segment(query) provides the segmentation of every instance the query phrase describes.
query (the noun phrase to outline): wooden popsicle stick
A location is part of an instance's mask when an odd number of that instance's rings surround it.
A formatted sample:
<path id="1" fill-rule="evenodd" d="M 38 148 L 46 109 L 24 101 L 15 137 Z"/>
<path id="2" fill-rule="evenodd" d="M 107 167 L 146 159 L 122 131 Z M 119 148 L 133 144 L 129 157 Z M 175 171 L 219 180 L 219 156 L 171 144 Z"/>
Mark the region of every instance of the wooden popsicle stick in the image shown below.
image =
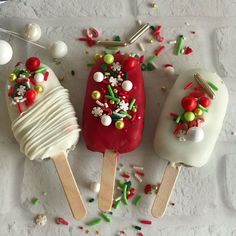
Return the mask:
<path id="1" fill-rule="evenodd" d="M 52 159 L 56 168 L 59 177 L 61 182 L 68 202 L 74 218 L 78 220 L 83 218 L 86 214 L 87 213 L 79 190 L 75 180 L 69 163 L 67 157 L 67 153 L 65 152 L 60 152 L 59 154 L 55 155 Z"/>
<path id="2" fill-rule="evenodd" d="M 117 161 L 119 153 L 116 152 L 112 150 L 106 150 L 104 154 L 101 181 L 101 188 L 100 188 L 98 204 L 100 210 L 104 212 L 111 210 L 113 202 L 114 188 L 115 183 L 116 169 Z"/>
<path id="3" fill-rule="evenodd" d="M 159 218 L 163 216 L 165 212 L 169 202 L 171 196 L 172 190 L 173 190 L 177 179 L 181 169 L 182 165 L 182 164 L 169 163 L 166 168 L 165 172 L 163 176 L 161 184 L 160 184 L 158 192 L 154 201 L 154 203 L 152 209 L 152 215 L 157 218 Z"/>

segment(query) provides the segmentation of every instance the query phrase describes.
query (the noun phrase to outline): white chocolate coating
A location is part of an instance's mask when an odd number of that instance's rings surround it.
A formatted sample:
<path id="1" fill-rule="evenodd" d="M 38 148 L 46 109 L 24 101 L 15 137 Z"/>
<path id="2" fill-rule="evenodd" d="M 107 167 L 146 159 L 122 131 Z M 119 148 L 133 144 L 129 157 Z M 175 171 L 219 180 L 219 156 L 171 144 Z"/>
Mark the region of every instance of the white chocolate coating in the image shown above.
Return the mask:
<path id="1" fill-rule="evenodd" d="M 192 166 L 200 167 L 207 163 L 210 157 L 222 127 L 228 103 L 228 91 L 223 81 L 217 74 L 198 69 L 191 70 L 184 73 L 179 76 L 173 87 L 170 91 L 162 110 L 157 127 L 154 140 L 154 148 L 159 157 L 167 160 L 171 162 L 182 163 Z M 190 141 L 180 142 L 173 134 L 176 124 L 170 114 L 171 112 L 175 112 L 179 114 L 184 111 L 181 105 L 181 101 L 184 96 L 188 95 L 189 91 L 183 89 L 185 85 L 194 80 L 194 85 L 196 85 L 193 75 L 197 73 L 200 74 L 204 80 L 213 82 L 219 89 L 216 93 L 216 98 L 212 100 L 209 108 L 209 112 L 204 114 L 205 121 L 202 127 L 205 135 L 203 140 L 200 142 L 192 142 Z"/>
<path id="2" fill-rule="evenodd" d="M 12 130 L 14 135 L 20 146 L 20 150 L 31 160 L 42 160 L 46 158 L 51 158 L 61 151 L 69 150 L 75 146 L 79 138 L 79 127 L 75 116 L 75 112 L 69 99 L 68 91 L 61 86 L 53 71 L 47 67 L 47 71 L 49 72 L 49 77 L 47 81 L 43 82 L 44 92 L 38 96 L 37 101 L 23 113 L 20 116 L 16 105 L 12 105 L 12 99 L 7 96 L 7 102 L 9 113 L 12 123 Z"/>

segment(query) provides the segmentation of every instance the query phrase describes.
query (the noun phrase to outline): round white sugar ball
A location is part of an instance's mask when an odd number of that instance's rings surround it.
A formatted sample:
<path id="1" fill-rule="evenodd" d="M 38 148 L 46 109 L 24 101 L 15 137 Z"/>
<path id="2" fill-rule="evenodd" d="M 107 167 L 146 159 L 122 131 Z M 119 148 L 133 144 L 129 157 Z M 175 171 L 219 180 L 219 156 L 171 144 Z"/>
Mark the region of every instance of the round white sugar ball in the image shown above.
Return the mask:
<path id="1" fill-rule="evenodd" d="M 166 73 L 170 74 L 174 74 L 175 72 L 175 70 L 173 66 L 169 66 L 165 67 L 165 69 Z"/>
<path id="2" fill-rule="evenodd" d="M 122 86 L 123 90 L 128 91 L 132 90 L 133 86 L 133 83 L 129 80 L 125 80 L 124 82 L 123 80 Z"/>
<path id="3" fill-rule="evenodd" d="M 202 128 L 200 127 L 194 127 L 190 128 L 187 132 L 187 135 L 186 136 L 187 140 L 194 142 L 201 142 L 204 138 L 204 132 Z"/>
<path id="4" fill-rule="evenodd" d="M 94 73 L 93 77 L 94 81 L 98 82 L 102 82 L 104 78 L 104 76 L 102 72 L 97 72 L 95 73 Z"/>
<path id="5" fill-rule="evenodd" d="M 0 40 L 0 65 L 4 65 L 8 63 L 11 59 L 13 54 L 13 51 L 11 45 L 7 42 L 3 40 Z"/>
<path id="6" fill-rule="evenodd" d="M 41 37 L 42 31 L 41 33 L 41 29 L 39 25 L 34 23 L 30 23 L 26 25 L 25 26 L 22 32 L 22 36 L 26 39 L 30 41 L 34 42 L 38 41 Z"/>
<path id="7" fill-rule="evenodd" d="M 36 73 L 34 76 L 34 78 L 36 82 L 36 83 L 40 83 L 44 82 L 44 75 L 41 73 Z"/>
<path id="8" fill-rule="evenodd" d="M 91 182 L 90 185 L 91 192 L 92 191 L 96 193 L 98 193 L 100 190 L 100 183 L 98 182 Z"/>
<path id="9" fill-rule="evenodd" d="M 59 59 L 65 57 L 67 55 L 68 49 L 67 45 L 62 41 L 57 41 L 53 43 L 52 43 L 49 48 L 50 53 L 53 58 L 55 59 Z"/>
<path id="10" fill-rule="evenodd" d="M 110 116 L 108 115 L 102 115 L 101 118 L 101 123 L 105 126 L 109 126 L 112 122 L 112 120 Z"/>

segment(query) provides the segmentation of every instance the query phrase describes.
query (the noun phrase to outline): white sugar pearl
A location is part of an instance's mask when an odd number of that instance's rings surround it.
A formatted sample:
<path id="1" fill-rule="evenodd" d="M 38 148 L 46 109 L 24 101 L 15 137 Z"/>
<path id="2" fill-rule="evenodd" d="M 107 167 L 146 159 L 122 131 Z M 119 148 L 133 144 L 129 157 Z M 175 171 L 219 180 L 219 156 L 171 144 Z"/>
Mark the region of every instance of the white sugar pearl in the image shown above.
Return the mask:
<path id="1" fill-rule="evenodd" d="M 128 91 L 130 91 L 133 87 L 133 85 L 131 81 L 129 80 L 125 80 L 122 84 L 122 86 L 123 90 Z"/>
<path id="2" fill-rule="evenodd" d="M 94 81 L 98 82 L 102 82 L 104 78 L 104 76 L 102 72 L 97 72 L 95 73 L 94 73 L 93 77 Z"/>
<path id="3" fill-rule="evenodd" d="M 11 59 L 13 54 L 13 51 L 11 45 L 7 42 L 3 40 L 0 40 L 0 65 L 4 65 L 8 63 Z"/>
<path id="4" fill-rule="evenodd" d="M 38 41 L 41 37 L 42 31 L 41 33 L 41 29 L 39 25 L 34 23 L 29 23 L 31 24 L 27 24 L 24 28 L 22 32 L 22 36 L 26 39 L 30 41 L 34 42 Z"/>
<path id="5" fill-rule="evenodd" d="M 167 66 L 166 68 L 165 66 L 165 71 L 169 74 L 174 74 L 175 72 L 175 70 L 173 66 Z"/>
<path id="6" fill-rule="evenodd" d="M 68 49 L 67 45 L 62 41 L 57 41 L 53 43 L 52 43 L 49 48 L 50 53 L 53 58 L 55 59 L 59 59 L 65 57 L 67 55 Z"/>
<path id="7" fill-rule="evenodd" d="M 100 183 L 98 182 L 91 182 L 90 185 L 90 190 L 96 193 L 98 193 L 100 190 Z"/>
<path id="8" fill-rule="evenodd" d="M 44 75 L 41 73 L 36 73 L 34 76 L 34 78 L 36 82 L 36 83 L 40 83 L 44 82 Z"/>
<path id="9" fill-rule="evenodd" d="M 108 115 L 102 115 L 101 118 L 101 123 L 105 126 L 109 126 L 112 122 L 112 120 L 110 116 Z"/>
<path id="10" fill-rule="evenodd" d="M 202 128 L 200 127 L 194 127 L 190 128 L 187 132 L 187 135 L 186 136 L 187 140 L 194 142 L 201 142 L 203 140 L 204 136 L 204 132 Z"/>

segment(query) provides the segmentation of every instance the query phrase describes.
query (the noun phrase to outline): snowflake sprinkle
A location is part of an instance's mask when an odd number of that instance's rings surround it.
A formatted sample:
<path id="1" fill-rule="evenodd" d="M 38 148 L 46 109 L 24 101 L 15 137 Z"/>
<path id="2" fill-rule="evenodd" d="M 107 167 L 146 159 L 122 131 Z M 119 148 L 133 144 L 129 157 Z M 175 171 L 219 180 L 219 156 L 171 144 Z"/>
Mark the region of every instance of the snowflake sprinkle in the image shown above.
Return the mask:
<path id="1" fill-rule="evenodd" d="M 121 100 L 119 104 L 119 108 L 124 111 L 130 110 L 129 109 L 129 103 L 127 103 L 123 100 Z"/>
<path id="2" fill-rule="evenodd" d="M 111 84 L 111 86 L 118 86 L 118 82 L 117 78 L 115 78 L 111 76 L 109 79 L 109 81 Z"/>
<path id="3" fill-rule="evenodd" d="M 26 91 L 26 87 L 22 85 L 20 85 L 17 89 L 17 94 L 20 95 L 24 95 Z"/>
<path id="4" fill-rule="evenodd" d="M 111 68 L 114 70 L 112 71 L 120 71 L 121 69 L 121 64 L 119 62 L 115 62 L 115 64 L 114 62 Z"/>
<path id="5" fill-rule="evenodd" d="M 178 134 L 177 135 L 178 140 L 181 142 L 185 142 L 186 140 L 186 131 L 184 130 L 179 130 Z"/>
<path id="6" fill-rule="evenodd" d="M 92 112 L 91 113 L 96 117 L 102 116 L 103 112 L 103 110 L 99 107 L 93 107 Z"/>

